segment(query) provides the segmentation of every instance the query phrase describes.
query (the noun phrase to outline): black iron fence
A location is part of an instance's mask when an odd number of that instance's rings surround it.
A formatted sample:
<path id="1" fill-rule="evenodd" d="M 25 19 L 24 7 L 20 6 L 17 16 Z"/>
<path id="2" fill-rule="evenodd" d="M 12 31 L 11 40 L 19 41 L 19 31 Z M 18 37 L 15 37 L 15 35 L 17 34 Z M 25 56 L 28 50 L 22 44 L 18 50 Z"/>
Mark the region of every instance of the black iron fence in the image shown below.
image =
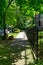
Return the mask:
<path id="1" fill-rule="evenodd" d="M 36 26 L 31 28 L 26 28 L 25 30 L 28 38 L 28 42 L 29 41 L 31 46 L 34 53 L 32 53 L 36 55 L 34 56 L 38 61 L 38 28 Z"/>

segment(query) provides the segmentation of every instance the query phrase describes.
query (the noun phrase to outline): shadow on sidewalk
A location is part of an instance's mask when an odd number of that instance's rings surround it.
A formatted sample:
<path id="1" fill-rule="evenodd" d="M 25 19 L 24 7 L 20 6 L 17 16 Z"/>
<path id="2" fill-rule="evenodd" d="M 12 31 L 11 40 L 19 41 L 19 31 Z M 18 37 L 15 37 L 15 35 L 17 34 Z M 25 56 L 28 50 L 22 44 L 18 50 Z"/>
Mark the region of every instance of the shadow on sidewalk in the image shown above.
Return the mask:
<path id="1" fill-rule="evenodd" d="M 0 44 L 0 65 L 17 65 L 14 63 L 16 63 L 20 60 L 24 59 L 24 64 L 27 65 L 27 60 L 28 58 L 26 52 L 27 49 L 31 49 L 30 48 L 28 40 L 19 39 L 15 38 L 12 43 L 8 43 L 8 42 Z M 23 51 L 23 55 L 22 53 Z M 23 65 L 23 64 L 22 63 L 22 65 Z"/>

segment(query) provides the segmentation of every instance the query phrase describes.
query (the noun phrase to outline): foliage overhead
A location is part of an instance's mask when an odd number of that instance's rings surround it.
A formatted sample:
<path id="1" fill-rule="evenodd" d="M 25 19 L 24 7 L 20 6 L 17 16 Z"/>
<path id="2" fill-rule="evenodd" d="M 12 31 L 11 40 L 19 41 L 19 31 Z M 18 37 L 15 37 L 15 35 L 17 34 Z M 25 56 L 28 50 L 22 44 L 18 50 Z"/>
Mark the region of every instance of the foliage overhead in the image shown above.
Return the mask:
<path id="1" fill-rule="evenodd" d="M 4 25 L 3 24 L 3 13 L 6 13 L 6 24 L 9 25 L 14 25 L 15 28 L 17 26 L 18 27 L 24 26 L 25 21 L 29 19 L 29 18 L 33 18 L 35 14 L 39 13 L 43 13 L 43 0 L 4 0 L 2 1 L 0 0 L 0 16 L 1 14 L 0 19 L 0 24 Z M 20 25 L 21 26 L 19 26 L 19 25 Z"/>
<path id="2" fill-rule="evenodd" d="M 35 15 L 33 14 L 40 12 L 38 13 L 43 13 L 43 0 L 16 0 L 17 5 L 21 7 L 19 8 L 23 13 L 25 15 L 32 17 Z"/>

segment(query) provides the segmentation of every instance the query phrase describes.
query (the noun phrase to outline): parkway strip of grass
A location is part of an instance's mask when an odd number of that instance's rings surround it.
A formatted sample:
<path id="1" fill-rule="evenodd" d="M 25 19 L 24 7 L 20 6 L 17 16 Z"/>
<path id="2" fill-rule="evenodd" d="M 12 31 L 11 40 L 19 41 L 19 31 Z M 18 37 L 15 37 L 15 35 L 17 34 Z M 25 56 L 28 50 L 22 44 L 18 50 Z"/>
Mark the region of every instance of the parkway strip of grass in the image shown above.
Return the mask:
<path id="1" fill-rule="evenodd" d="M 9 33 L 8 36 L 13 36 L 15 37 L 19 34 L 17 33 Z"/>

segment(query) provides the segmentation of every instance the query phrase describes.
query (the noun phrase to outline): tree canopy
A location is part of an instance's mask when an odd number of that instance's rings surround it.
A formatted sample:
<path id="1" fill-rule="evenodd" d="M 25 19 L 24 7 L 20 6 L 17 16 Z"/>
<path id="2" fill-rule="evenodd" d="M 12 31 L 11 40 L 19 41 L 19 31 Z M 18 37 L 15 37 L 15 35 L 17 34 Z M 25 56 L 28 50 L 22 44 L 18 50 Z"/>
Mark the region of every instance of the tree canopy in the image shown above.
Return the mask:
<path id="1" fill-rule="evenodd" d="M 17 0 L 16 1 L 17 5 L 21 8 L 19 8 L 23 13 L 23 14 L 29 17 L 29 16 L 32 17 L 33 17 L 35 13 L 43 13 L 43 7 L 42 9 L 43 5 L 43 0 L 19 0 L 21 1 Z"/>
<path id="2" fill-rule="evenodd" d="M 36 15 L 35 14 L 39 13 L 43 13 L 43 0 L 4 0 L 2 1 L 0 0 L 0 16 L 1 14 L 0 19 L 0 24 L 3 24 L 3 12 L 6 16 L 6 24 L 8 25 L 12 25 L 17 26 L 17 23 L 19 27 L 19 23 L 21 27 L 23 25 L 24 27 L 23 22 L 24 24 L 26 20 L 30 18 L 32 18 Z"/>

